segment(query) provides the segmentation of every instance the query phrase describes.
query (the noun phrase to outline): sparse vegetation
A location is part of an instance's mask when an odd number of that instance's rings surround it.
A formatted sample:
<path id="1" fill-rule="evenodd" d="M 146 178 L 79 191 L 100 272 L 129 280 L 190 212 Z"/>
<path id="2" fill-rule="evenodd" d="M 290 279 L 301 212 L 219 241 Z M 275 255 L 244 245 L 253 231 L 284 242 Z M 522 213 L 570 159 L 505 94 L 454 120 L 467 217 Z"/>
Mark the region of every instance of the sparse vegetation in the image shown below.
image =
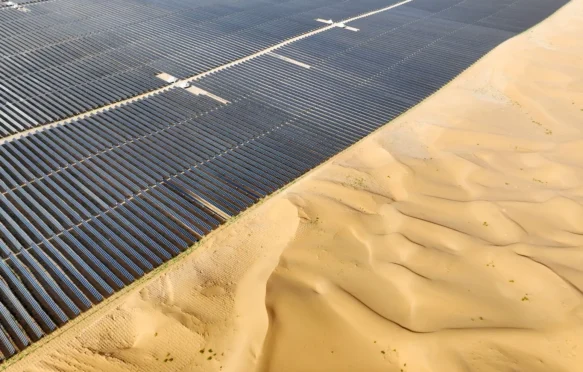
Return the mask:
<path id="1" fill-rule="evenodd" d="M 359 188 L 363 188 L 365 185 L 365 181 L 364 177 L 360 177 L 348 176 L 347 180 L 352 187 Z"/>
<path id="2" fill-rule="evenodd" d="M 483 224 L 483 226 L 488 227 L 489 226 L 488 222 L 484 221 Z"/>

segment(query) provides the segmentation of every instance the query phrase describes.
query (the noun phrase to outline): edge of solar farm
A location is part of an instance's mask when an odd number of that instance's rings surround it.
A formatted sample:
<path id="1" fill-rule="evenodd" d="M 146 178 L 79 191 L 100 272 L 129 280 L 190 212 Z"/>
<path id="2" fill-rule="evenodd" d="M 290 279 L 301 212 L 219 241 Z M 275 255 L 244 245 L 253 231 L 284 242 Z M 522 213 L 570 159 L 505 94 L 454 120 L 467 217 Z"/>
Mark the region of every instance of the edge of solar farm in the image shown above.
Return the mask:
<path id="1" fill-rule="evenodd" d="M 31 184 L 43 185 L 65 197 L 77 178 L 100 183 L 88 189 L 89 181 L 79 185 L 78 197 L 81 205 L 62 206 L 58 223 L 80 221 L 74 228 L 50 238 L 38 236 L 42 243 L 29 242 L 16 254 L 8 252 L 8 270 L 23 270 L 22 260 L 30 265 L 36 277 L 24 278 L 31 287 L 43 273 L 41 264 L 52 263 L 59 257 L 65 274 L 58 283 L 45 275 L 46 290 L 38 287 L 27 298 L 34 317 L 21 307 L 24 337 L 42 337 L 42 328 L 50 329 L 56 318 L 66 321 L 67 312 L 74 315 L 106 297 L 157 265 L 164 257 L 178 254 L 230 216 L 238 213 L 295 179 L 407 110 L 437 90 L 462 71 L 443 70 L 434 78 L 450 80 L 425 82 L 398 67 L 410 60 L 417 70 L 427 74 L 427 66 L 421 64 L 426 56 L 445 48 L 451 57 L 446 29 L 417 30 L 420 34 L 437 36 L 425 41 L 425 49 L 414 42 L 401 45 L 409 58 L 394 55 L 389 74 L 366 57 L 357 70 L 347 69 L 347 51 L 354 51 L 353 44 L 333 54 L 345 57 L 323 63 L 326 58 L 315 55 L 311 38 L 278 51 L 280 56 L 300 62 L 296 64 L 281 58 L 265 55 L 214 74 L 208 74 L 195 85 L 230 101 L 227 105 L 204 96 L 194 96 L 177 88 L 123 107 L 138 116 L 140 102 L 146 111 L 146 100 L 155 107 L 154 116 L 174 115 L 171 126 L 149 118 L 145 120 L 151 127 L 146 134 L 135 133 L 137 126 L 120 130 L 114 123 L 125 113 L 114 109 L 98 116 L 101 123 L 91 123 L 92 117 L 77 125 L 64 126 L 48 136 L 62 140 L 63 148 L 52 148 L 59 156 L 54 161 L 64 164 L 55 170 L 46 167 L 45 174 L 31 167 L 31 179 L 2 192 L 3 209 L 7 201 L 23 208 L 38 208 L 23 202 L 26 195 L 34 195 L 46 205 L 58 206 L 40 186 L 29 188 Z M 411 19 L 423 19 L 432 11 L 430 2 L 420 2 L 398 10 L 392 30 L 411 31 Z M 336 27 L 319 42 L 337 47 L 346 41 L 345 36 L 364 35 L 370 43 L 391 33 L 365 34 L 374 18 L 354 24 L 364 33 L 349 34 Z M 367 94 L 363 87 L 384 87 L 381 78 L 388 78 L 399 88 L 390 90 L 391 95 Z M 42 157 L 40 149 L 46 142 L 32 135 L 25 137 L 36 146 L 29 149 L 42 165 L 51 161 Z M 94 178 L 124 160 L 129 164 L 127 169 L 120 169 L 110 180 Z M 90 143 L 89 149 L 74 144 L 63 132 L 67 128 Z M 512 31 L 490 32 L 500 39 L 494 46 L 526 28 L 528 24 Z M 464 29 L 467 43 L 475 47 L 485 48 L 465 26 L 458 25 Z M 55 307 L 41 306 L 35 297 L 63 301 Z M 54 221 L 32 221 L 48 233 L 56 226 Z M 22 144 L 15 144 L 10 152 L 22 160 L 26 158 Z M 88 258 L 91 253 L 95 259 L 84 262 L 74 255 L 73 246 Z M 86 276 L 73 275 L 79 270 L 67 263 L 67 258 L 78 263 Z M 133 237 L 123 234 L 127 226 L 134 226 L 140 233 Z M 118 236 L 117 247 L 108 246 L 103 237 L 113 237 Z M 351 83 L 347 88 L 346 81 L 331 83 L 335 76 L 341 76 Z M 162 157 L 164 153 L 178 163 L 165 164 Z M 43 290 L 54 291 L 58 296 L 39 296 Z M 107 123 L 104 133 L 89 129 Z M 172 140 L 185 140 L 172 150 Z M 442 26 L 450 21 L 438 19 L 435 24 Z M 462 57 L 457 55 L 453 61 L 462 61 L 457 66 L 464 66 Z M 127 248 L 130 242 L 138 249 L 134 252 Z M 238 74 L 240 82 L 233 81 L 232 74 Z M 478 18 L 490 22 L 497 18 L 487 17 Z M 219 153 L 209 152 L 211 143 Z M 284 72 L 285 77 L 274 75 L 275 71 Z M 385 101 L 375 100 L 375 96 L 390 99 Z M 103 266 L 106 258 L 113 267 Z M 481 58 L 478 52 L 470 61 Z M 138 137 L 151 142 L 139 143 Z M 90 170 L 79 167 L 84 162 Z M 327 36 L 339 42 L 334 45 Z M 66 315 L 59 318 L 58 309 Z M 209 119 L 200 119 L 211 112 Z"/>
<path id="2" fill-rule="evenodd" d="M 52 331 L 72 317 L 113 293 L 113 288 L 120 289 L 163 261 L 150 255 L 145 261 L 143 256 L 138 258 L 135 251 L 127 254 L 142 261 L 137 266 L 118 251 L 113 251 L 118 255 L 115 259 L 106 252 L 98 248 L 88 235 L 81 233 L 86 241 L 80 242 L 77 235 L 73 237 L 69 235 L 69 231 L 63 232 L 62 222 L 66 221 L 70 225 L 76 220 L 75 230 L 92 219 L 85 219 L 100 210 L 93 202 L 97 200 L 101 207 L 108 208 L 107 204 L 102 204 L 104 200 L 113 201 L 106 195 L 86 187 L 94 181 L 114 193 L 113 189 L 99 180 L 78 172 L 74 166 L 82 163 L 89 164 L 91 155 L 84 154 L 85 149 L 75 145 L 75 141 L 65 139 L 57 126 L 52 125 L 2 143 L 3 160 L 2 197 L 3 211 L 7 209 L 9 214 L 1 213 L 8 228 L 2 228 L 7 244 L 2 239 L 1 252 L 5 259 L 0 265 L 6 275 L 7 283 L 2 282 L 0 288 L 9 305 L 1 309 L 5 315 L 2 328 L 9 330 L 0 341 L 4 355 L 10 355 L 27 347 L 31 341 L 38 340 L 45 334 Z M 67 243 L 82 251 L 85 259 L 94 260 L 95 268 L 90 268 L 84 264 L 83 259 L 68 246 L 57 249 L 43 234 L 50 234 L 54 230 L 60 231 L 57 235 L 50 237 L 62 245 L 61 236 L 67 236 Z M 82 124 L 86 130 L 88 124 L 98 113 L 77 121 L 67 121 L 65 128 L 72 128 L 77 136 L 79 128 L 73 128 L 78 124 Z M 226 215 L 203 200 L 201 207 L 210 210 L 210 214 L 215 216 L 212 222 L 224 221 Z M 183 245 L 183 250 L 210 230 L 203 231 L 194 227 L 187 236 L 188 244 Z M 95 254 L 84 248 L 83 243 L 98 251 L 101 259 L 116 267 L 112 272 L 96 260 Z M 52 139 L 58 139 L 65 149 L 52 147 L 41 140 L 35 134 L 46 135 Z M 167 227 L 149 220 L 160 229 L 158 240 L 168 232 Z M 150 97 L 156 98 L 157 94 L 150 94 L 145 99 L 133 100 L 128 104 L 138 105 Z M 100 163 L 101 168 L 92 168 L 103 176 L 103 168 L 116 165 Z M 84 145 L 95 144 L 96 135 L 94 131 Z M 171 105 L 174 114 L 181 111 L 175 102 Z M 69 261 L 74 262 L 82 268 L 82 275 Z M 61 176 L 67 171 L 76 172 L 75 176 Z M 202 98 L 194 105 L 210 104 Z M 115 113 L 115 110 L 102 110 L 103 115 L 108 117 L 107 113 Z M 177 241 L 164 240 L 163 244 L 174 245 Z M 19 298 L 15 297 L 10 288 L 17 289 Z M 74 209 L 62 201 L 68 198 Z M 60 249 L 66 249 L 67 258 L 63 257 Z M 162 89 L 162 93 L 172 94 L 172 90 Z M 34 216 L 32 224 L 27 221 L 27 217 Z M 81 202 L 77 203 L 71 199 L 71 194 Z M 114 264 L 116 259 L 121 260 L 123 265 Z M 173 230 L 174 234 L 184 233 L 184 229 L 180 232 Z M 132 244 L 141 245 L 134 238 Z M 118 165 L 124 161 L 117 157 Z M 55 154 L 52 159 L 45 154 Z M 188 98 L 196 99 L 189 92 Z M 148 259 L 154 261 L 150 264 L 145 263 Z M 44 181 L 51 186 L 44 185 L 39 186 Z M 100 244 L 108 244 L 101 238 Z M 74 178 L 79 177 L 85 185 Z M 45 251 L 50 252 L 51 256 L 45 255 Z M 153 101 L 147 102 L 157 107 Z M 149 239 L 144 234 L 140 238 Z M 14 256 L 10 248 L 17 252 Z M 15 314 L 20 323 L 10 313 Z M 103 150 L 94 153 L 104 154 Z M 10 334 L 11 341 L 5 337 Z M 143 223 L 141 228 L 148 229 Z M 127 244 L 118 242 L 127 248 Z M 22 262 L 28 263 L 28 269 Z M 97 231 L 90 228 L 93 234 Z M 57 214 L 56 219 L 51 213 Z M 103 213 L 102 218 L 108 218 Z M 67 274 L 74 280 L 69 280 Z M 32 292 L 26 294 L 26 289 Z M 332 25 L 324 28 L 336 27 Z M 28 192 L 21 189 L 28 188 Z M 40 200 L 42 205 L 36 202 Z M 29 251 L 36 255 L 30 255 Z"/>

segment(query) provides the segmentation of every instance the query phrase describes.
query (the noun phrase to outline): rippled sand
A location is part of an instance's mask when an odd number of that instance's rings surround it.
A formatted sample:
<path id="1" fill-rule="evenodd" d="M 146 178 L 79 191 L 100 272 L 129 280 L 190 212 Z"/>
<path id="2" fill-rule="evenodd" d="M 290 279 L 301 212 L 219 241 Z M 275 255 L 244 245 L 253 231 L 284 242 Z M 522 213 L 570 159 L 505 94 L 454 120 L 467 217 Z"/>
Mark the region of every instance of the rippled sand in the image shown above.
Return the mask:
<path id="1" fill-rule="evenodd" d="M 583 46 L 583 0 L 575 0 L 541 25 L 500 46 L 432 98 L 212 236 L 187 257 L 58 334 L 11 367 L 10 371 L 366 371 L 526 371 L 582 371 L 583 367 Z"/>

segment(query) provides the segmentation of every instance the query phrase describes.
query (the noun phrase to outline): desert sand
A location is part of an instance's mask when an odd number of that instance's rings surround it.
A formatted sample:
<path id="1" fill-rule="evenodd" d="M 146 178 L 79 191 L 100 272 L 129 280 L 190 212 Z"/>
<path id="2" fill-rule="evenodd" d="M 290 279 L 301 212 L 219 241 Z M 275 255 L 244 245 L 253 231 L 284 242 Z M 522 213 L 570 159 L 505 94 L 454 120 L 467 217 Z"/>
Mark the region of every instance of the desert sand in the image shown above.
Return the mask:
<path id="1" fill-rule="evenodd" d="M 501 45 L 434 96 L 209 237 L 186 256 L 98 308 L 6 365 L 9 371 L 255 371 L 259 372 L 356 371 L 420 372 L 491 371 L 583 371 L 583 41 L 583 0 L 575 0 L 537 27 Z"/>

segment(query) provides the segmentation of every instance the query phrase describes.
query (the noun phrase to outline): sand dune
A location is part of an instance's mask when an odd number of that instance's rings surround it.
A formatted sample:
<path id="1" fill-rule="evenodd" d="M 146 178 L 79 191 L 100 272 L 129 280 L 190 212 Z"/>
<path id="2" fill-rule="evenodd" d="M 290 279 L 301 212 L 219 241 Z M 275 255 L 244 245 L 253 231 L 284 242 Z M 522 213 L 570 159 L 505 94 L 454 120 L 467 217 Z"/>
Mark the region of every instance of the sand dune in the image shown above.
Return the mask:
<path id="1" fill-rule="evenodd" d="M 539 26 L 497 48 L 435 96 L 209 238 L 189 256 L 77 322 L 8 368 L 12 371 L 330 371 L 583 371 L 583 42 L 583 1 L 576 0 Z"/>

